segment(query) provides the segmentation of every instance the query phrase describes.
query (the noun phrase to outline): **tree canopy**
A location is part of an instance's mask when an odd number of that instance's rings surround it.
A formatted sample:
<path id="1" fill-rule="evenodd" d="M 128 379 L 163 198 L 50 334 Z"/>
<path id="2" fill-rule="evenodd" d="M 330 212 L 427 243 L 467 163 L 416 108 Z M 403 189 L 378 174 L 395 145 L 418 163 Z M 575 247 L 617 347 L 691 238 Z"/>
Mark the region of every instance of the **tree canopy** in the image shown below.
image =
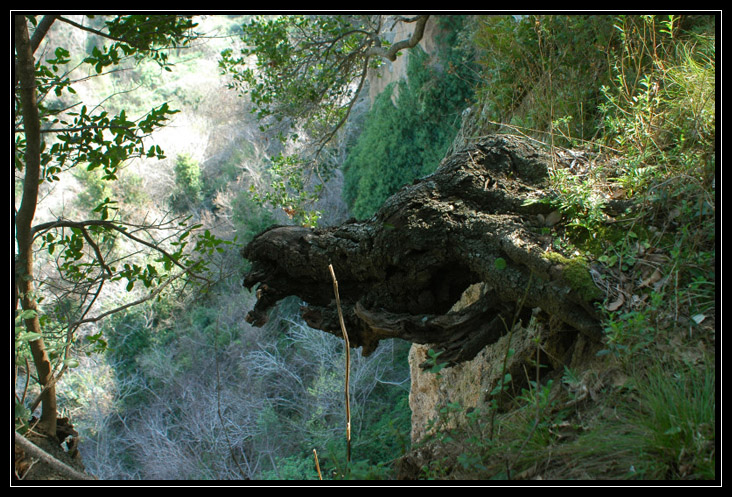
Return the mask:
<path id="1" fill-rule="evenodd" d="M 280 16 L 258 16 L 242 26 L 241 47 L 237 54 L 234 49 L 224 50 L 219 64 L 223 73 L 231 77 L 231 87 L 249 96 L 254 106 L 254 111 L 264 127 L 282 122 L 285 128 L 280 137 L 284 141 L 309 143 L 306 149 L 300 148 L 296 157 L 278 157 L 274 162 L 277 169 L 285 171 L 290 180 L 280 180 L 275 188 L 295 191 L 287 200 L 271 199 L 275 205 L 301 212 L 303 208 L 291 206 L 314 198 L 306 194 L 307 186 L 303 181 L 292 181 L 303 169 L 325 175 L 338 165 L 321 155 L 346 122 L 357 99 L 366 82 L 369 69 L 378 67 L 384 60 L 395 61 L 402 51 L 416 46 L 421 39 L 430 16 L 420 15 L 412 17 L 371 15 L 284 15 Z M 390 43 L 384 35 L 398 23 L 415 25 L 410 37 Z"/>
<path id="2" fill-rule="evenodd" d="M 232 86 L 250 95 L 259 119 L 274 116 L 277 120 L 288 119 L 294 128 L 302 127 L 303 131 L 313 136 L 319 148 L 324 147 L 345 121 L 358 94 L 365 82 L 368 68 L 379 66 L 381 59 L 396 60 L 400 50 L 414 47 L 421 39 L 429 16 L 423 15 L 410 18 L 395 16 L 393 23 L 415 23 L 415 28 L 411 37 L 392 44 L 383 39 L 386 23 L 381 15 L 335 16 L 303 15 L 287 15 L 272 17 L 258 17 L 243 26 L 242 42 L 244 46 L 237 56 L 231 48 L 223 52 L 220 67 L 233 78 Z"/>

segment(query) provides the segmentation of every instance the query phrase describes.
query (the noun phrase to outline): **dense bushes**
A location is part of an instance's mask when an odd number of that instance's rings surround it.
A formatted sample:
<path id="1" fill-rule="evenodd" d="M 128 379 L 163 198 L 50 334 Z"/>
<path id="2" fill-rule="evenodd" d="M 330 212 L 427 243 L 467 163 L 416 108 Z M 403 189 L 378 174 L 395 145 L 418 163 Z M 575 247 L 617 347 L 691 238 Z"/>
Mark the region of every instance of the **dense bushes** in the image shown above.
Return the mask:
<path id="1" fill-rule="evenodd" d="M 473 25 L 475 46 L 483 80 L 476 90 L 476 101 L 481 110 L 482 125 L 493 130 L 499 129 L 502 124 L 519 127 L 522 132 L 548 141 L 546 133 L 555 132 L 554 139 L 565 145 L 575 140 L 590 140 L 595 134 L 599 124 L 598 105 L 601 101 L 600 86 L 610 78 L 608 52 L 614 32 L 611 17 L 602 15 L 579 16 L 544 15 L 540 16 L 486 16 L 478 18 Z"/>
<path id="2" fill-rule="evenodd" d="M 468 56 L 457 48 L 457 39 L 461 22 L 460 17 L 449 20 L 453 24 L 442 39 L 438 40 L 442 47 L 436 62 L 418 47 L 410 51 L 407 72 L 407 80 L 393 83 L 378 96 L 366 119 L 362 133 L 349 152 L 343 167 L 345 180 L 344 197 L 354 216 L 363 219 L 373 214 L 386 198 L 414 179 L 433 172 L 446 152 L 461 124 L 460 115 L 472 94 Z"/>
<path id="3" fill-rule="evenodd" d="M 202 183 L 201 176 L 201 170 L 198 162 L 191 157 L 190 154 L 181 154 L 177 156 L 174 168 L 176 188 L 171 197 L 171 204 L 175 211 L 180 212 L 187 212 L 197 205 L 201 200 Z"/>

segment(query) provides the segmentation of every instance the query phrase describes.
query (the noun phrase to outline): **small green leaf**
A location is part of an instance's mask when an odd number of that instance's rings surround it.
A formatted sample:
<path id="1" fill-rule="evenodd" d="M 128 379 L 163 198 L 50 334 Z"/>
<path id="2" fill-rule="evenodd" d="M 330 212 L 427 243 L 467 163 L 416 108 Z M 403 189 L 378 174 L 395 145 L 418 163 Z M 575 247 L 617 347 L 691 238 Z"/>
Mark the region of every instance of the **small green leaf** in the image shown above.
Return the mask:
<path id="1" fill-rule="evenodd" d="M 30 411 L 24 404 L 20 402 L 16 402 L 15 405 L 15 414 L 16 418 L 26 418 L 30 417 L 32 413 Z"/>
<path id="2" fill-rule="evenodd" d="M 679 426 L 675 426 L 671 428 L 670 428 L 663 433 L 666 435 L 674 435 L 679 433 L 682 431 L 680 427 Z"/>
<path id="3" fill-rule="evenodd" d="M 494 262 L 494 266 L 497 270 L 501 271 L 505 269 L 507 265 L 506 260 L 500 257 L 496 258 Z"/>
<path id="4" fill-rule="evenodd" d="M 440 372 L 443 368 L 447 366 L 447 364 L 445 363 L 439 363 L 441 364 L 436 364 L 429 369 L 430 372 L 434 374 L 436 374 Z"/>
<path id="5" fill-rule="evenodd" d="M 438 352 L 433 349 L 429 349 L 427 353 L 430 357 L 430 358 L 435 359 L 444 352 L 442 351 L 440 351 Z"/>
<path id="6" fill-rule="evenodd" d="M 25 341 L 29 342 L 37 340 L 43 337 L 40 333 L 29 332 L 25 332 L 27 333 L 22 333 L 18 335 L 17 340 L 21 341 Z"/>
<path id="7" fill-rule="evenodd" d="M 33 318 L 37 315 L 37 311 L 31 309 L 29 310 L 24 310 L 19 314 L 18 319 L 24 320 Z"/>

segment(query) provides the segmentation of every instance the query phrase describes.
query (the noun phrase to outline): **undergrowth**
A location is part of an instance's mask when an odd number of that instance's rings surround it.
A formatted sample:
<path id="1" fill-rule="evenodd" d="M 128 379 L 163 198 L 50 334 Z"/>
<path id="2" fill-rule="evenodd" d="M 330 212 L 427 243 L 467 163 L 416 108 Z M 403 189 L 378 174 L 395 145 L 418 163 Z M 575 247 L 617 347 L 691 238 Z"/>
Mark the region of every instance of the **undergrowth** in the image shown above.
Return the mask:
<path id="1" fill-rule="evenodd" d="M 446 404 L 433 424 L 443 428 L 424 443 L 431 444 L 434 456 L 422 469 L 422 479 L 716 479 L 716 157 L 715 16 L 619 16 L 611 19 L 612 31 L 594 20 L 560 19 L 556 16 L 529 16 L 523 20 L 490 19 L 477 29 L 477 41 L 492 42 L 485 58 L 494 65 L 507 53 L 522 54 L 511 61 L 512 70 L 534 85 L 533 90 L 498 77 L 490 91 L 478 92 L 491 125 L 511 129 L 530 122 L 534 135 L 559 152 L 578 145 L 594 160 L 575 161 L 581 168 L 555 168 L 551 175 L 554 197 L 548 200 L 563 214 L 564 221 L 554 229 L 555 242 L 590 260 L 605 299 L 600 309 L 606 339 L 597 359 L 603 361 L 600 369 L 533 377 L 522 391 L 506 400 L 512 407 L 498 412 L 495 403 L 487 402 L 482 409 L 468 410 L 457 404 Z M 568 24 L 601 35 L 597 53 L 586 52 L 586 66 L 597 74 L 598 99 L 592 112 L 587 108 L 593 103 L 581 97 L 559 102 L 574 73 L 557 76 L 578 54 L 565 45 L 583 34 L 559 31 Z M 547 96 L 534 111 L 524 104 L 533 97 Z M 607 205 L 620 200 L 627 209 L 611 213 Z M 587 373 L 603 380 L 592 385 L 581 380 Z M 594 128 L 584 121 L 581 126 L 569 125 L 581 117 L 594 120 Z M 450 428 L 455 417 L 467 420 L 460 428 Z M 527 59 L 533 49 L 537 59 Z M 490 109 L 502 111 L 491 116 Z"/>

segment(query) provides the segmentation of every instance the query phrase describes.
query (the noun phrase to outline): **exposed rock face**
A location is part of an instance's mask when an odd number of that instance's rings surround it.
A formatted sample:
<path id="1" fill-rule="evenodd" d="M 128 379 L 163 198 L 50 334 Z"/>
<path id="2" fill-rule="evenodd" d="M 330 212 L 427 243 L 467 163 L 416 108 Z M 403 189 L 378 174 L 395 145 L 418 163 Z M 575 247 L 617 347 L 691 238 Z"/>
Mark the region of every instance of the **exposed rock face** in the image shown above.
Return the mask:
<path id="1" fill-rule="evenodd" d="M 333 265 L 337 276 L 351 347 L 362 347 L 366 355 L 384 338 L 398 338 L 430 346 L 441 353 L 440 360 L 453 365 L 473 359 L 486 345 L 494 343 L 507 333 L 509 325 L 517 316 L 527 323 L 532 309 L 538 308 L 568 329 L 599 340 L 600 330 L 592 301 L 600 297 L 585 266 L 549 249 L 549 241 L 537 233 L 552 210 L 545 204 L 526 201 L 544 198 L 550 154 L 515 136 L 492 136 L 445 159 L 435 173 L 399 190 L 370 220 L 321 229 L 292 226 L 276 227 L 259 234 L 242 252 L 253 264 L 245 279 L 245 287 L 257 287 L 257 302 L 247 319 L 256 326 L 266 322 L 268 310 L 285 296 L 296 295 L 306 303 L 302 310 L 303 319 L 312 327 L 341 336 L 328 265 Z M 481 281 L 481 297 L 460 311 L 453 308 L 468 287 Z"/>
<path id="2" fill-rule="evenodd" d="M 508 334 L 501 337 L 495 344 L 485 347 L 474 358 L 451 367 L 440 370 L 438 374 L 425 370 L 421 365 L 427 362 L 430 345 L 413 344 L 410 350 L 409 359 L 411 382 L 409 401 L 412 414 L 411 431 L 411 439 L 413 444 L 417 443 L 427 435 L 430 422 L 439 419 L 439 409 L 449 403 L 461 405 L 464 411 L 479 408 L 485 405 L 487 394 L 497 383 L 502 376 L 503 356 L 507 346 L 512 345 L 514 350 L 525 343 L 517 344 L 519 339 L 523 342 L 531 341 L 529 334 L 519 334 L 512 344 L 508 344 Z M 471 286 L 463 295 L 460 301 L 452 309 L 458 311 L 473 304 L 483 296 L 484 285 L 479 283 Z M 458 415 L 445 420 L 448 428 L 453 428 L 464 422 L 464 416 Z M 512 366 L 515 361 L 515 353 L 511 363 L 507 366 Z"/>
<path id="3" fill-rule="evenodd" d="M 380 67 L 375 69 L 369 69 L 368 76 L 370 101 L 372 105 L 379 94 L 391 83 L 406 79 L 409 51 L 405 50 L 394 62 L 384 61 Z M 436 36 L 439 32 L 436 20 L 434 16 L 427 21 L 423 36 L 418 46 L 431 56 L 437 52 Z M 383 16 L 383 21 L 387 26 L 394 24 L 392 29 L 386 32 L 384 38 L 389 41 L 409 39 L 415 27 L 414 23 L 406 23 L 389 21 L 388 16 Z M 396 98 L 398 90 L 395 89 L 392 99 Z"/>
<path id="4" fill-rule="evenodd" d="M 541 349 L 539 359 L 542 364 L 542 376 L 587 362 L 589 357 L 593 357 L 598 347 L 598 343 L 563 327 L 555 328 L 556 323 L 547 322 L 548 314 L 535 307 L 528 322 L 515 322 L 514 331 L 501 336 L 496 342 L 483 348 L 474 358 L 440 370 L 438 375 L 421 367 L 428 361 L 429 345 L 413 344 L 410 350 L 409 359 L 411 382 L 409 401 L 411 412 L 411 440 L 414 445 L 436 429 L 438 419 L 442 422 L 439 429 L 450 429 L 459 427 L 467 422 L 465 414 L 475 409 L 486 411 L 494 390 L 508 372 L 513 379 L 512 388 L 514 394 L 528 384 L 527 373 L 533 375 L 537 349 Z M 475 284 L 468 289 L 453 310 L 458 311 L 473 304 L 484 296 L 485 284 Z M 460 405 L 460 409 L 441 419 L 440 410 L 449 404 Z"/>
<path id="5" fill-rule="evenodd" d="M 411 421 L 411 439 L 413 444 L 419 443 L 429 433 L 433 422 L 440 418 L 440 409 L 449 404 L 461 405 L 461 410 L 451 414 L 440 428 L 454 428 L 466 422 L 464 414 L 473 409 L 481 409 L 486 406 L 490 392 L 500 381 L 504 355 L 508 345 L 508 335 L 504 335 L 494 344 L 487 346 L 472 359 L 440 371 L 439 375 L 424 370 L 420 365 L 427 361 L 429 345 L 413 344 L 410 350 L 409 360 L 411 377 L 411 386 L 409 403 L 412 414 Z M 519 349 L 525 352 L 520 357 L 513 354 L 508 365 L 508 371 L 516 370 L 515 366 L 521 362 L 531 350 L 529 346 L 530 338 L 527 334 L 516 334 L 510 345 L 513 350 Z"/>

